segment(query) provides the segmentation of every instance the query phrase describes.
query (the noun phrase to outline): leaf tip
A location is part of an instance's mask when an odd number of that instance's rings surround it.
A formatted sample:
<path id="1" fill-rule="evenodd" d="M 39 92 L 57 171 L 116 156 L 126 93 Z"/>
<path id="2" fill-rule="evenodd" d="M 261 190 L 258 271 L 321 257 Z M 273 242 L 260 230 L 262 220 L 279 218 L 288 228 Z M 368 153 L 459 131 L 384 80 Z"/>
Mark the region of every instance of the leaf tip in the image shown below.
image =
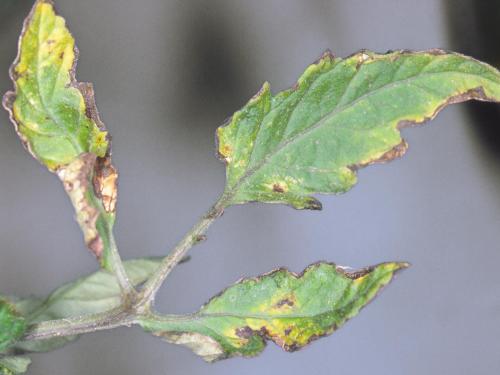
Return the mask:
<path id="1" fill-rule="evenodd" d="M 411 267 L 411 263 L 407 262 L 398 262 L 400 263 L 396 263 L 399 267 L 400 270 L 403 270 L 408 268 Z"/>

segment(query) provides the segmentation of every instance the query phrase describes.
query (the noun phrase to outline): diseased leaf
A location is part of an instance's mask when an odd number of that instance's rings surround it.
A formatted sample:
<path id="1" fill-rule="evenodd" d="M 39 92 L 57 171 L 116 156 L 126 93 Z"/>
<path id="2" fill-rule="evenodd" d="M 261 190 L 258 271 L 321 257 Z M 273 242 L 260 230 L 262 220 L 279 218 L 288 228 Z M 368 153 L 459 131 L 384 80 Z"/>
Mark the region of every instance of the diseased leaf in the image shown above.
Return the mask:
<path id="1" fill-rule="evenodd" d="M 382 54 L 363 51 L 344 59 L 325 53 L 321 59 L 307 68 L 294 87 L 272 96 L 268 82 L 240 111 L 235 113 L 229 122 L 217 130 L 219 156 L 227 165 L 227 181 L 225 195 L 230 205 L 253 201 L 288 204 L 298 209 L 321 209 L 321 203 L 310 195 L 317 193 L 345 193 L 356 183 L 356 169 L 372 164 L 389 161 L 404 154 L 408 146 L 400 134 L 400 128 L 424 122 L 435 117 L 438 112 L 447 105 L 473 99 L 487 101 L 500 101 L 500 73 L 492 67 L 466 56 L 439 50 L 421 52 L 399 51 Z"/>
<path id="2" fill-rule="evenodd" d="M 92 152 L 101 157 L 105 156 L 108 146 L 107 133 L 102 129 L 86 114 L 87 110 L 86 104 L 78 83 L 74 80 L 77 55 L 74 39 L 67 28 L 64 19 L 55 13 L 52 0 L 37 0 L 25 23 L 20 41 L 18 56 L 12 68 L 11 73 L 17 91 L 6 94 L 5 100 L 12 113 L 13 120 L 20 137 L 26 146 L 37 159 L 53 171 L 72 162 L 82 153 Z"/>
<path id="3" fill-rule="evenodd" d="M 27 326 L 25 319 L 22 317 L 12 304 L 5 300 L 0 299 L 0 353 L 4 352 L 8 348 L 19 339 L 21 338 L 25 331 Z"/>
<path id="4" fill-rule="evenodd" d="M 22 313 L 30 324 L 44 321 L 60 319 L 102 312 L 118 307 L 121 303 L 121 290 L 114 275 L 104 269 L 95 273 L 60 287 L 52 293 L 46 299 L 32 298 L 15 301 L 16 309 Z M 142 284 L 157 268 L 161 261 L 161 258 L 145 258 L 123 262 L 131 283 L 135 286 Z M 62 337 L 44 340 L 19 342 L 15 345 L 16 349 L 38 352 L 50 351 L 60 347 L 78 337 Z"/>
<path id="5" fill-rule="evenodd" d="M 0 375 L 11 375 L 22 374 L 27 371 L 28 367 L 31 363 L 31 361 L 28 357 L 22 356 L 8 356 L 0 358 Z"/>
<path id="6" fill-rule="evenodd" d="M 84 234 L 85 241 L 89 248 L 101 261 L 102 265 L 109 269 L 107 254 L 107 237 L 113 225 L 117 191 L 116 183 L 117 173 L 111 164 L 110 138 L 97 112 L 92 85 L 88 83 L 80 83 L 76 81 L 75 74 L 78 51 L 63 18 L 57 15 L 51 0 L 37 0 L 30 14 L 25 21 L 19 44 L 18 56 L 11 69 L 11 76 L 16 89 L 4 95 L 3 105 L 10 112 L 10 117 L 23 144 L 34 157 L 60 177 L 71 199 L 76 211 L 77 220 Z"/>
<path id="7" fill-rule="evenodd" d="M 95 193 L 92 178 L 97 159 L 95 154 L 89 153 L 83 153 L 68 165 L 59 169 L 57 173 L 76 211 L 76 220 L 82 229 L 84 236 L 84 240 L 90 250 L 100 259 L 102 258 L 104 249 L 109 247 L 107 232 L 113 226 L 114 220 L 114 213 L 109 213 L 105 211 L 102 202 L 98 202 Z"/>
<path id="8" fill-rule="evenodd" d="M 186 345 L 209 362 L 238 355 L 255 356 L 263 350 L 267 340 L 271 340 L 288 352 L 302 348 L 317 338 L 330 334 L 359 312 L 381 289 L 391 281 L 396 271 L 407 267 L 407 263 L 387 263 L 353 272 L 329 263 L 318 263 L 310 266 L 299 276 L 284 269 L 280 269 L 256 278 L 243 280 L 227 289 L 204 305 L 197 313 L 180 317 L 170 317 L 150 319 L 146 318 L 140 322 L 144 329 L 173 343 Z"/>

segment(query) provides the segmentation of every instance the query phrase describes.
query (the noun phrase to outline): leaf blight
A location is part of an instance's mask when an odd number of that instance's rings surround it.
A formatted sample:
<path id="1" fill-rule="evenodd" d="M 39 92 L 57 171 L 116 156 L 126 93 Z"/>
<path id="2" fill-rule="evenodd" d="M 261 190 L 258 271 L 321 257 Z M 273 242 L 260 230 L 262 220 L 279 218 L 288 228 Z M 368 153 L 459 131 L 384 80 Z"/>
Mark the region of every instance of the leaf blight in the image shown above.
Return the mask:
<path id="1" fill-rule="evenodd" d="M 321 209 L 321 204 L 314 198 L 313 194 L 341 194 L 351 189 L 357 181 L 356 170 L 375 163 L 387 162 L 403 155 L 407 148 L 405 140 L 401 138 L 400 128 L 412 124 L 419 124 L 432 119 L 447 105 L 469 100 L 500 101 L 500 74 L 495 68 L 466 56 L 440 50 L 417 51 L 397 51 L 381 54 L 364 50 L 345 58 L 337 58 L 327 52 L 315 63 L 308 67 L 294 86 L 273 96 L 268 83 L 240 110 L 225 124 L 217 129 L 217 145 L 219 158 L 226 163 L 226 193 L 228 205 L 252 202 L 283 203 L 298 209 Z"/>
<path id="2" fill-rule="evenodd" d="M 139 323 L 144 329 L 169 342 L 187 346 L 206 361 L 210 362 L 235 356 L 256 356 L 264 349 L 267 340 L 272 341 L 287 351 L 295 351 L 307 345 L 318 338 L 329 335 L 354 316 L 375 297 L 378 292 L 392 280 L 395 273 L 408 267 L 408 263 L 386 263 L 356 271 L 350 271 L 331 263 L 319 262 L 310 266 L 299 275 L 282 268 L 255 278 L 244 279 L 215 296 L 196 313 L 184 316 L 148 317 L 141 318 Z"/>

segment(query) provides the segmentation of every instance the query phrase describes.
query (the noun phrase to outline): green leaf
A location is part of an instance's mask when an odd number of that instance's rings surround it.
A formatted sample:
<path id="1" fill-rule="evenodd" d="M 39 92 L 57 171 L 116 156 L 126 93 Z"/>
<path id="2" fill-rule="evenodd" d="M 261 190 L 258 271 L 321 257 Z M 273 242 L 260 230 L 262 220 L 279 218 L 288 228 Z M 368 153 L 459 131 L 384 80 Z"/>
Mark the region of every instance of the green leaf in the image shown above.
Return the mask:
<path id="1" fill-rule="evenodd" d="M 16 307 L 4 299 L 0 299 L 0 353 L 3 352 L 19 339 L 22 337 L 27 327 L 26 321 L 15 308 Z"/>
<path id="2" fill-rule="evenodd" d="M 50 169 L 55 170 L 72 162 L 82 153 L 92 152 L 101 157 L 105 156 L 108 144 L 107 135 L 86 113 L 87 109 L 85 100 L 75 79 L 75 65 L 78 52 L 73 38 L 66 26 L 63 18 L 57 15 L 51 0 L 38 0 L 25 22 L 20 42 L 19 54 L 11 70 L 12 79 L 15 83 L 16 91 L 7 94 L 5 99 L 21 138 L 27 147 L 37 159 Z"/>
<path id="3" fill-rule="evenodd" d="M 31 361 L 28 357 L 22 356 L 9 356 L 0 358 L 0 375 L 9 375 L 22 374 L 27 371 L 28 367 L 31 363 Z"/>
<path id="4" fill-rule="evenodd" d="M 51 0 L 37 0 L 31 12 L 25 21 L 19 44 L 18 55 L 11 69 L 11 76 L 16 89 L 5 94 L 3 104 L 10 113 L 10 117 L 23 144 L 34 157 L 60 177 L 77 213 L 76 218 L 84 234 L 85 241 L 90 250 L 100 259 L 103 266 L 110 269 L 108 258 L 109 234 L 113 225 L 117 192 L 116 183 L 117 173 L 111 164 L 109 136 L 99 116 L 95 104 L 92 84 L 77 82 L 75 76 L 76 64 L 78 53 L 74 39 L 66 26 L 64 19 L 57 14 Z"/>
<path id="5" fill-rule="evenodd" d="M 102 312 L 118 307 L 121 303 L 121 290 L 114 275 L 104 269 L 95 273 L 60 287 L 44 299 L 33 298 L 16 301 L 15 306 L 25 316 L 29 324 Z M 131 283 L 135 286 L 142 284 L 157 268 L 161 261 L 161 258 L 143 258 L 124 262 L 125 269 L 129 277 Z M 44 340 L 20 342 L 14 346 L 18 349 L 37 352 L 54 350 L 77 338 L 75 337 L 65 337 Z"/>
<path id="6" fill-rule="evenodd" d="M 186 345 L 209 362 L 238 355 L 255 356 L 263 350 L 267 340 L 271 340 L 288 352 L 302 348 L 317 338 L 330 334 L 359 312 L 382 288 L 390 282 L 397 271 L 407 267 L 407 263 L 387 263 L 353 272 L 329 263 L 319 263 L 309 266 L 300 276 L 283 269 L 277 270 L 257 278 L 245 279 L 213 298 L 195 314 L 178 317 L 174 316 L 146 318 L 139 322 L 144 329 L 173 343 Z"/>
<path id="7" fill-rule="evenodd" d="M 440 110 L 449 104 L 469 100 L 500 101 L 500 73 L 492 67 L 466 56 L 439 50 L 421 52 L 400 51 L 381 54 L 363 51 L 344 59 L 326 53 L 320 60 L 307 68 L 294 87 L 272 96 L 268 82 L 240 111 L 235 113 L 229 122 L 217 130 L 219 156 L 227 165 L 226 201 L 230 204 L 240 204 L 252 201 L 287 204 L 299 209 L 321 209 L 321 203 L 310 195 L 317 193 L 345 193 L 356 183 L 356 169 L 372 164 L 389 161 L 404 154 L 408 146 L 399 133 L 401 127 L 422 123 L 435 117 Z"/>

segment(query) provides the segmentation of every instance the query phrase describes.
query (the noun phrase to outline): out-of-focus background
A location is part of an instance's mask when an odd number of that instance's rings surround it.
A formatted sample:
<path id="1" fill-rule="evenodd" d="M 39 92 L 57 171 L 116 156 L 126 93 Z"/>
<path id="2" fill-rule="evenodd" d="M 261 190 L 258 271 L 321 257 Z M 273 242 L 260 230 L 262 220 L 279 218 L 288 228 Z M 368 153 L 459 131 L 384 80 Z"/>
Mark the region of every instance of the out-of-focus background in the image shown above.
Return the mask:
<path id="1" fill-rule="evenodd" d="M 359 171 L 359 184 L 345 196 L 322 196 L 323 212 L 300 212 L 283 206 L 255 204 L 232 208 L 210 229 L 208 241 L 192 250 L 192 260 L 176 269 L 158 297 L 157 307 L 163 312 L 190 312 L 239 277 L 256 275 L 284 265 L 297 272 L 313 261 L 324 260 L 357 267 L 393 260 L 409 260 L 413 265 L 356 318 L 333 335 L 291 355 L 271 344 L 261 356 L 251 360 L 238 358 L 207 365 L 188 350 L 161 342 L 137 329 L 122 329 L 84 336 L 81 340 L 49 354 L 34 355 L 30 374 L 269 374 L 273 373 L 306 374 L 491 374 L 500 372 L 500 272 L 500 193 L 500 119 L 497 106 L 478 103 L 447 108 L 431 125 L 403 131 L 411 149 L 403 159 Z M 81 52 L 77 78 L 95 83 L 99 111 L 113 136 L 114 160 L 120 171 L 119 213 L 116 232 L 123 258 L 165 254 L 217 197 L 224 185 L 224 166 L 214 158 L 214 130 L 257 91 L 264 80 L 269 80 L 275 92 L 291 86 L 306 66 L 328 48 L 342 57 L 365 47 L 379 52 L 402 48 L 420 50 L 438 46 L 471 54 L 495 64 L 500 63 L 500 5 L 497 1 L 368 0 L 210 0 L 58 0 L 58 9 L 67 19 Z M 0 112 L 0 292 L 22 296 L 48 294 L 54 287 L 96 270 L 96 263 L 84 247 L 82 237 L 60 183 L 23 150 L 4 111 Z M 14 58 L 21 24 L 32 4 L 31 0 L 0 0 L 0 92 L 12 88 L 6 71 Z"/>

